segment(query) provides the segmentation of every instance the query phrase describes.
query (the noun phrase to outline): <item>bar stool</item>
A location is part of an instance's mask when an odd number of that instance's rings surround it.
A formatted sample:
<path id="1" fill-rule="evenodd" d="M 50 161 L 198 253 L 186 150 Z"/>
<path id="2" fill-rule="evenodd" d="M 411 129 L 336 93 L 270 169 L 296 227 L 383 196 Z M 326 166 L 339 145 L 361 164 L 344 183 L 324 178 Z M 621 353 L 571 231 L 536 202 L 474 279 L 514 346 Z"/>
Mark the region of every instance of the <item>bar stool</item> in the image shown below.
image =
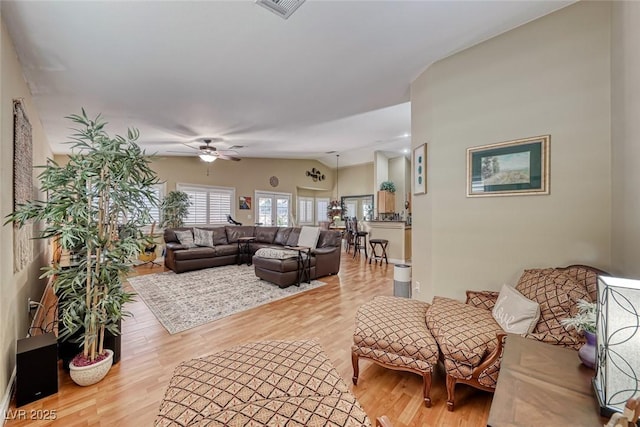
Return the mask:
<path id="1" fill-rule="evenodd" d="M 358 231 L 358 221 L 354 216 L 352 225 L 353 227 L 353 241 L 354 251 L 353 258 L 355 258 L 356 254 L 360 254 L 360 250 L 364 248 L 365 258 L 368 258 L 367 247 L 367 238 L 368 232 L 364 231 Z"/>
<path id="2" fill-rule="evenodd" d="M 353 245 L 354 241 L 353 226 L 351 218 L 347 218 L 345 222 L 345 231 L 344 235 L 345 241 L 345 249 L 348 254 L 350 250 Z"/>
<path id="3" fill-rule="evenodd" d="M 388 264 L 386 249 L 388 245 L 388 239 L 369 239 L 369 243 L 371 247 L 371 256 L 369 259 L 369 263 L 370 265 L 372 260 L 375 260 L 375 264 L 377 264 L 379 260 L 381 266 L 383 260 Z M 377 251 L 378 245 L 381 249 L 381 254 L 377 256 Z"/>

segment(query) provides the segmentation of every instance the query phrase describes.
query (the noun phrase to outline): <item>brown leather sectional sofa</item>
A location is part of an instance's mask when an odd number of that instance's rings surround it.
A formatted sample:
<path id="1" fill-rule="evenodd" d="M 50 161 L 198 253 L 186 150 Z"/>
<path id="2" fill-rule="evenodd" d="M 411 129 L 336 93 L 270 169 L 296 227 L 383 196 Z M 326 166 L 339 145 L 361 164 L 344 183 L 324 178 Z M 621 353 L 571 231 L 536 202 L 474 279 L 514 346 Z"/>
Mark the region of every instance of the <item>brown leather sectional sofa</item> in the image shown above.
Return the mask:
<path id="1" fill-rule="evenodd" d="M 184 231 L 193 229 L 184 227 L 173 229 L 165 229 L 164 236 L 166 247 L 165 266 L 178 273 L 194 270 L 238 263 L 238 239 L 242 237 L 254 237 L 255 241 L 249 243 L 249 249 L 251 256 L 259 249 L 265 247 L 273 247 L 296 246 L 301 229 L 297 227 L 228 226 L 196 227 L 208 230 L 213 230 L 213 247 L 201 247 L 187 248 L 181 244 L 175 234 L 176 230 Z M 338 273 L 340 265 L 341 243 L 341 236 L 340 232 L 322 229 L 320 233 L 316 248 L 311 251 L 313 266 L 310 279 Z"/>

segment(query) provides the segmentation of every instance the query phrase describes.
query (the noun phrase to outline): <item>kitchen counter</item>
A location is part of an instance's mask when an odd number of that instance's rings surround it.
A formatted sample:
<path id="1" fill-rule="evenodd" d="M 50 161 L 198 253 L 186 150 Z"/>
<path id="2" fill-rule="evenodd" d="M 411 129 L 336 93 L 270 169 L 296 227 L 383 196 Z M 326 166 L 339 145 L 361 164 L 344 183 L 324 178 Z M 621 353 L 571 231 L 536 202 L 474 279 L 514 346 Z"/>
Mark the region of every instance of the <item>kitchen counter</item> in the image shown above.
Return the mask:
<path id="1" fill-rule="evenodd" d="M 406 225 L 405 221 L 372 220 L 363 222 L 363 229 L 369 233 L 367 240 L 372 238 L 388 240 L 387 255 L 390 263 L 407 263 L 411 261 L 411 225 Z M 367 250 L 370 251 L 370 246 L 368 245 Z"/>

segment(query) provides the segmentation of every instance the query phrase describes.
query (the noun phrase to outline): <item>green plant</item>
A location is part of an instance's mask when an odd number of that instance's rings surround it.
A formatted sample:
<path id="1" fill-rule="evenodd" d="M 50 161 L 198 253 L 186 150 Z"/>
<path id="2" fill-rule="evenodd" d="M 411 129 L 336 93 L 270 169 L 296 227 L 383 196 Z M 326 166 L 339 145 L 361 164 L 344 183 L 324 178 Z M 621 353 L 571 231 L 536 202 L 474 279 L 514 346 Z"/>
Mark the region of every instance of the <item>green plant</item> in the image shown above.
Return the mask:
<path id="1" fill-rule="evenodd" d="M 184 220 L 188 214 L 188 209 L 191 204 L 188 194 L 184 192 L 175 190 L 168 193 L 163 200 L 160 207 L 161 208 L 162 216 L 161 227 L 175 228 L 180 227 L 184 224 Z"/>
<path id="2" fill-rule="evenodd" d="M 596 331 L 596 317 L 597 311 L 596 304 L 580 299 L 577 304 L 578 308 L 578 312 L 574 317 L 562 319 L 561 323 L 569 329 L 575 328 L 578 332 L 585 331 L 595 333 Z"/>
<path id="3" fill-rule="evenodd" d="M 83 346 L 82 356 L 93 362 L 103 351 L 105 330 L 119 335 L 118 322 L 130 313 L 123 310 L 123 305 L 132 300 L 133 294 L 123 291 L 122 280 L 130 268 L 130 260 L 135 259 L 145 239 L 140 229 L 151 222 L 147 204 L 158 205 L 151 187 L 158 182 L 155 172 L 149 167 L 150 161 L 135 142 L 139 135 L 137 129 L 128 129 L 127 138 L 117 135 L 112 138 L 103 130 L 106 124 L 99 115 L 91 121 L 83 109 L 81 114 L 66 117 L 79 127 L 71 138 L 72 152 L 66 164 L 61 166 L 50 158 L 38 177 L 41 189 L 49 195 L 46 201 L 34 200 L 20 206 L 7 219 L 21 226 L 32 220 L 43 222 L 38 238 L 57 238 L 62 248 L 78 254 L 77 262 L 67 268 L 56 264 L 44 268 L 43 277 L 55 276 L 54 289 L 59 299 L 59 317 L 62 323 L 58 337 L 65 340 L 77 333 Z"/>
<path id="4" fill-rule="evenodd" d="M 380 185 L 380 191 L 387 191 L 391 193 L 395 193 L 396 189 L 395 185 L 393 182 L 389 181 L 383 181 Z"/>

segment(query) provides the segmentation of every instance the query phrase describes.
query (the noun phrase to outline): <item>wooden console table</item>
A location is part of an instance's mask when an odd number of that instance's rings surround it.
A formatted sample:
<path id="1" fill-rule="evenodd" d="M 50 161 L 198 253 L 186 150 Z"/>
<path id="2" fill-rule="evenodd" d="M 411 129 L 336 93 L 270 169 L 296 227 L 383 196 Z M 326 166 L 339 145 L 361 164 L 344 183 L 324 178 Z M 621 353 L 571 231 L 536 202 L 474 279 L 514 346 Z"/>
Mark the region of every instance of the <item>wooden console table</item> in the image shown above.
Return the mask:
<path id="1" fill-rule="evenodd" d="M 597 399 L 592 390 L 591 380 L 596 372 L 581 364 L 576 351 L 569 349 L 524 338 L 518 335 L 509 334 L 506 342 L 497 385 L 491 407 L 488 422 L 489 427 L 523 426 L 579 426 L 584 427 L 605 425 L 607 420 L 600 417 Z"/>

